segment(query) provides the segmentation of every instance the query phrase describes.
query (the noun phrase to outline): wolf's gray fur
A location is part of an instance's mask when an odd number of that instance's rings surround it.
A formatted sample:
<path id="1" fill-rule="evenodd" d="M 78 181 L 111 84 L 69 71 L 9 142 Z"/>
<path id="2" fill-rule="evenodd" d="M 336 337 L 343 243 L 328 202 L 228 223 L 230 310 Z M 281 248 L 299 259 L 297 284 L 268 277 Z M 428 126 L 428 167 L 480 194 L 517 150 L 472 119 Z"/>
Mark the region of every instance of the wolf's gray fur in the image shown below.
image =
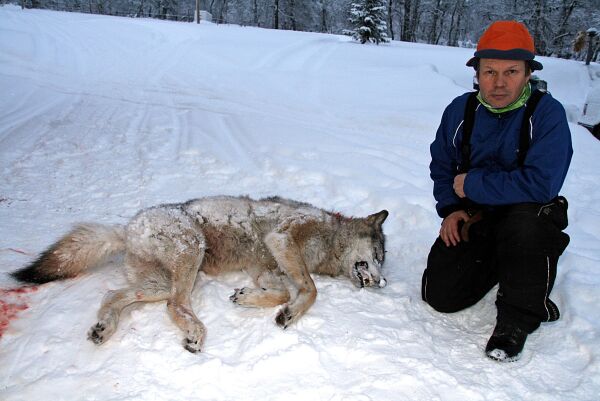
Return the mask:
<path id="1" fill-rule="evenodd" d="M 88 338 L 96 344 L 102 344 L 115 332 L 122 309 L 135 302 L 149 302 L 167 300 L 168 311 L 172 319 L 185 334 L 184 347 L 191 352 L 200 351 L 205 337 L 205 327 L 192 310 L 190 298 L 198 270 L 214 276 L 229 271 L 244 270 L 250 275 L 256 287 L 237 289 L 230 298 L 235 304 L 250 307 L 270 307 L 282 305 L 276 316 L 276 323 L 284 328 L 299 319 L 314 303 L 317 292 L 310 273 L 347 276 L 358 287 L 383 287 L 386 283 L 381 273 L 385 252 L 382 225 L 389 213 L 385 210 L 364 218 L 349 218 L 302 203 L 277 197 L 254 200 L 247 197 L 218 196 L 192 200 L 179 204 L 166 204 L 142 210 L 125 226 L 79 225 L 53 245 L 29 266 L 13 274 L 18 280 L 39 283 L 75 276 L 113 253 L 125 251 L 125 264 L 130 286 L 107 294 L 98 313 L 98 321 L 89 331 Z"/>

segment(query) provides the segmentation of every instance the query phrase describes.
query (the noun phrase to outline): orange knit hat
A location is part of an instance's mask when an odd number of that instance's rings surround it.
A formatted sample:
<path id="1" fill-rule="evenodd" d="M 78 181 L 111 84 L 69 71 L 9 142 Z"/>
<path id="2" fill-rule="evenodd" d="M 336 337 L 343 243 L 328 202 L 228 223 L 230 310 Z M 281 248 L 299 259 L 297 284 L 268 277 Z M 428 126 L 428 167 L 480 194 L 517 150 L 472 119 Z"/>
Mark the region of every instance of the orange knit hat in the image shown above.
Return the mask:
<path id="1" fill-rule="evenodd" d="M 491 24 L 481 36 L 477 46 L 477 50 L 472 58 L 467 62 L 467 66 L 477 67 L 480 58 L 487 58 L 511 60 L 524 60 L 528 62 L 532 70 L 540 70 L 543 68 L 542 64 L 534 60 L 535 52 L 534 41 L 524 24 L 514 21 L 498 21 Z"/>

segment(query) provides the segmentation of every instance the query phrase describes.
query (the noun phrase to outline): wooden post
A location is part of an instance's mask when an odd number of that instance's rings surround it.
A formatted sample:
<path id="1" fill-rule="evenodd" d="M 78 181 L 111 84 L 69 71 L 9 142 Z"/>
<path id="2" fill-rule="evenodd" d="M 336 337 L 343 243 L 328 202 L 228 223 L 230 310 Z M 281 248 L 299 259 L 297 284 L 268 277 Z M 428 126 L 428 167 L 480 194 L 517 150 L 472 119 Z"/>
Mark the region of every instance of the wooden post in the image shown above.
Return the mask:
<path id="1" fill-rule="evenodd" d="M 279 0 L 275 0 L 274 3 L 274 17 L 273 28 L 275 29 L 279 29 Z"/>
<path id="2" fill-rule="evenodd" d="M 588 40 L 588 49 L 586 57 L 586 65 L 589 65 L 591 61 L 594 54 L 594 45 L 596 40 L 595 39 L 598 33 L 596 29 L 592 28 L 591 28 L 587 30 Z"/>
<path id="3" fill-rule="evenodd" d="M 196 0 L 196 21 L 198 25 L 200 22 L 200 0 Z"/>

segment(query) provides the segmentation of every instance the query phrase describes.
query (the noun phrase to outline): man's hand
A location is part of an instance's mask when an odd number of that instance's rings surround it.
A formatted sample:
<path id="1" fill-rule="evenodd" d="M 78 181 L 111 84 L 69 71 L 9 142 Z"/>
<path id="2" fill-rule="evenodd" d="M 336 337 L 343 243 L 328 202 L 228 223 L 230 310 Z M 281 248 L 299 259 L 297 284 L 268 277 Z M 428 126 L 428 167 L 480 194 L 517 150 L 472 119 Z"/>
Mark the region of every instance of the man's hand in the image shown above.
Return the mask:
<path id="1" fill-rule="evenodd" d="M 453 188 L 455 192 L 459 198 L 465 198 L 464 186 L 465 176 L 466 178 L 466 173 L 465 173 L 457 175 L 454 179 Z"/>
<path id="2" fill-rule="evenodd" d="M 451 245 L 455 246 L 461 241 L 461 237 L 459 228 L 459 224 L 461 221 L 465 222 L 469 219 L 469 215 L 464 211 L 460 210 L 454 212 L 449 215 L 443 220 L 442 225 L 440 231 L 440 236 L 443 241 L 448 247 Z"/>

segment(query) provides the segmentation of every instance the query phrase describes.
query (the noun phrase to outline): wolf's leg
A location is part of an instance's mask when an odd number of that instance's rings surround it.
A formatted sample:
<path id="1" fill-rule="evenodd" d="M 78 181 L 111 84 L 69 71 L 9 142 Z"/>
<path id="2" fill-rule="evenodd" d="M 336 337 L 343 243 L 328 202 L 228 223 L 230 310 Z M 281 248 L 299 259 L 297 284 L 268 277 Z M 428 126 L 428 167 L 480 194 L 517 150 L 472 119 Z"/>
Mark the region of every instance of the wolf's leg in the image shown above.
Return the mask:
<path id="1" fill-rule="evenodd" d="M 173 279 L 172 295 L 168 301 L 167 306 L 169 314 L 178 327 L 184 332 L 186 337 L 183 342 L 184 348 L 193 353 L 201 351 L 206 333 L 206 329 L 203 323 L 197 317 L 192 309 L 191 302 L 191 294 L 198 271 L 198 264 L 177 265 Z"/>
<path id="2" fill-rule="evenodd" d="M 102 305 L 98 313 L 98 322 L 92 326 L 88 332 L 88 339 L 98 345 L 103 343 L 111 337 L 116 330 L 121 312 L 127 306 L 136 302 L 154 302 L 164 300 L 168 298 L 170 294 L 168 291 L 157 292 L 143 288 L 136 288 L 131 287 L 108 292 L 103 300 Z"/>
<path id="3" fill-rule="evenodd" d="M 135 282 L 132 286 L 118 290 L 110 291 L 105 295 L 100 309 L 98 313 L 98 322 L 92 326 L 88 332 L 88 339 L 96 344 L 101 344 L 108 340 L 116 330 L 121 312 L 124 308 L 133 303 L 138 302 L 155 302 L 168 299 L 170 295 L 170 282 L 169 273 L 165 271 L 158 263 L 149 263 L 127 254 L 126 266 L 132 269 L 132 276 L 136 276 Z"/>
<path id="4" fill-rule="evenodd" d="M 139 214 L 129 223 L 127 236 L 128 242 L 128 248 L 140 255 L 152 255 L 170 274 L 170 285 L 167 306 L 169 315 L 174 322 L 185 334 L 184 347 L 191 352 L 196 352 L 200 351 L 206 331 L 205 327 L 192 310 L 190 298 L 192 289 L 203 259 L 206 247 L 206 242 L 201 228 L 195 219 L 188 215 L 180 205 L 166 205 L 146 210 Z"/>
<path id="5" fill-rule="evenodd" d="M 200 243 L 189 244 L 187 248 L 178 250 L 169 264 L 172 272 L 172 282 L 171 295 L 167 303 L 169 315 L 179 328 L 184 332 L 185 336 L 183 343 L 184 348 L 193 353 L 201 351 L 206 333 L 206 329 L 204 325 L 193 312 L 191 304 L 191 293 L 200 267 L 205 253 L 205 246 L 203 241 L 199 241 Z"/>
<path id="6" fill-rule="evenodd" d="M 317 295 L 316 287 L 305 264 L 299 249 L 298 245 L 294 240 L 291 235 L 285 232 L 273 232 L 266 236 L 265 242 L 278 264 L 281 270 L 287 277 L 297 290 L 297 295 L 281 308 L 276 317 L 276 323 L 281 327 L 286 328 L 291 324 L 298 320 L 313 304 Z"/>
<path id="7" fill-rule="evenodd" d="M 283 281 L 283 276 L 273 274 L 273 272 L 266 270 L 261 271 L 257 269 L 248 272 L 254 279 L 255 288 L 243 287 L 245 288 L 235 290 L 234 294 L 230 296 L 230 300 L 235 304 L 246 307 L 272 307 L 283 304 L 289 301 L 290 295 Z"/>

